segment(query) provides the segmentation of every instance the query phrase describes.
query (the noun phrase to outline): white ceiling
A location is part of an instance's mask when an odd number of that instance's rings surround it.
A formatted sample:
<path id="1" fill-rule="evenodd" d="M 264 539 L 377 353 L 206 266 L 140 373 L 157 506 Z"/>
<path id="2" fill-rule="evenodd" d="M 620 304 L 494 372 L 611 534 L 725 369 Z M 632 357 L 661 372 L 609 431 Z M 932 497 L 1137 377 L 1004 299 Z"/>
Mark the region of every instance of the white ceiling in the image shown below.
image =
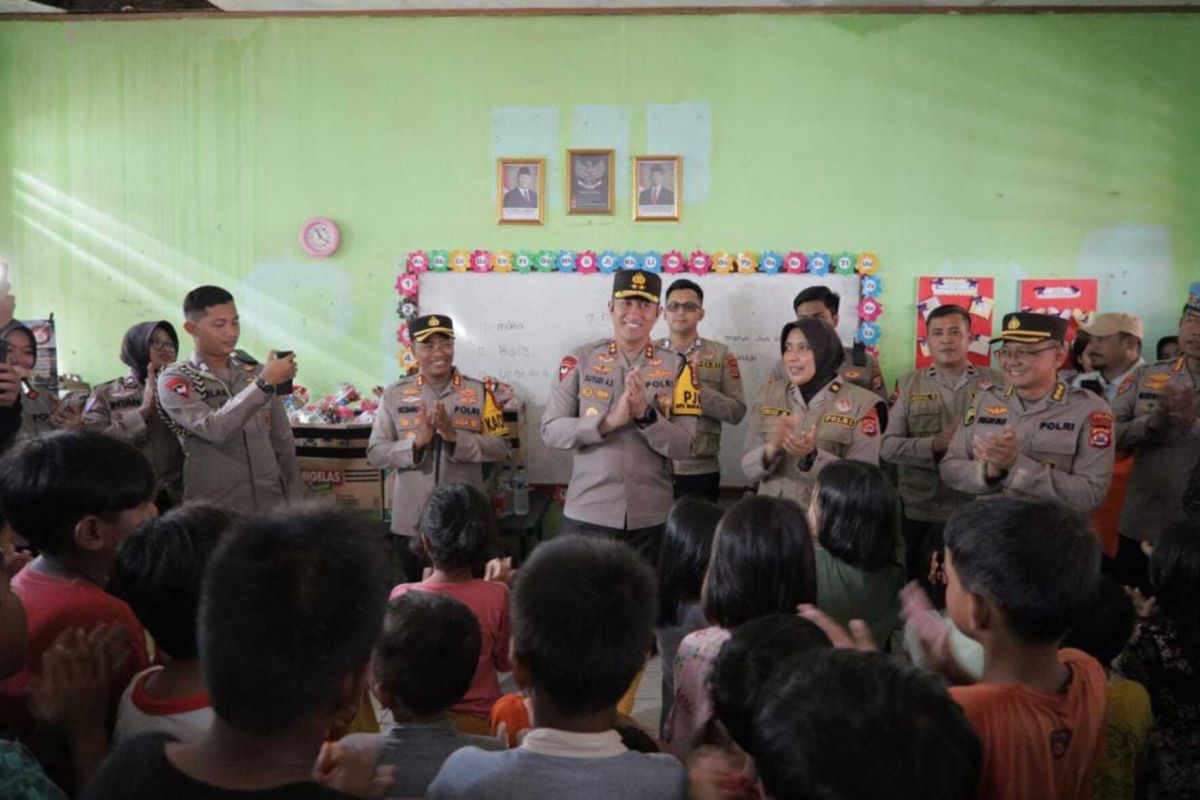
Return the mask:
<path id="1" fill-rule="evenodd" d="M 752 8 L 771 9 L 808 8 L 814 9 L 851 8 L 923 7 L 932 9 L 952 7 L 967 8 L 1077 7 L 1081 8 L 1200 7 L 1200 0 L 676 0 L 208 0 L 216 10 L 247 13 L 306 12 L 446 11 L 567 10 L 638 9 Z M 43 3 L 31 0 L 0 0 L 0 13 L 36 14 L 40 13 L 87 12 L 196 10 L 202 3 L 165 0 L 49 0 Z"/>

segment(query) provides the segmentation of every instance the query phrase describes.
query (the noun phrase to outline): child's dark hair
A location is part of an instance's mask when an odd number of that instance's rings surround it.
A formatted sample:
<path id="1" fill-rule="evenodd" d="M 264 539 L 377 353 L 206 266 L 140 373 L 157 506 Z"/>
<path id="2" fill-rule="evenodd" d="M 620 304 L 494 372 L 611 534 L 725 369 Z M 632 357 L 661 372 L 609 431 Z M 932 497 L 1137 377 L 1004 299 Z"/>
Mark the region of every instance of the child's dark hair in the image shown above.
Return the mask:
<path id="1" fill-rule="evenodd" d="M 204 285 L 191 290 L 185 297 L 183 304 L 183 313 L 187 319 L 194 321 L 203 317 L 209 308 L 218 305 L 234 302 L 232 294 L 220 287 L 209 285 Z"/>
<path id="2" fill-rule="evenodd" d="M 933 676 L 881 653 L 836 649 L 815 649 L 782 665 L 771 683 L 762 693 L 763 703 L 756 716 L 751 754 L 767 794 L 775 800 L 849 800 L 920 797 L 929 800 L 962 800 L 976 795 L 982 760 L 981 745 L 961 709 Z"/>
<path id="3" fill-rule="evenodd" d="M 847 564 L 869 572 L 897 563 L 896 542 L 898 530 L 898 500 L 891 483 L 878 466 L 858 461 L 838 460 L 825 466 L 817 477 L 816 494 L 819 516 L 818 541 L 825 550 Z"/>
<path id="4" fill-rule="evenodd" d="M 1128 643 L 1134 628 L 1136 613 L 1132 602 L 1119 582 L 1110 577 L 1101 575 L 1094 603 L 1082 614 L 1079 623 L 1072 628 L 1062 642 L 1062 646 L 1077 648 L 1094 657 L 1107 669 Z"/>
<path id="5" fill-rule="evenodd" d="M 1012 633 L 1029 645 L 1055 643 L 1078 622 L 1085 608 L 1093 602 L 1099 579 L 1100 549 L 1082 514 L 1052 501 L 1029 501 L 1000 497 L 974 501 L 960 508 L 948 521 L 944 534 L 946 547 L 963 588 L 992 600 L 1003 612 Z"/>
<path id="6" fill-rule="evenodd" d="M 799 505 L 789 500 L 759 495 L 742 499 L 729 508 L 719 523 L 702 595 L 703 612 L 709 622 L 727 628 L 733 628 L 752 619 L 772 613 L 794 613 L 798 604 L 816 602 L 815 562 L 812 541 L 804 513 Z"/>
<path id="7" fill-rule="evenodd" d="M 113 594 L 125 600 L 161 648 L 174 659 L 192 659 L 198 656 L 197 619 L 204 570 L 221 537 L 237 521 L 232 513 L 210 505 L 197 503 L 184 505 L 144 524 L 120 544 L 109 590 Z"/>
<path id="8" fill-rule="evenodd" d="M 355 511 L 330 507 L 292 509 L 281 515 L 251 518 L 226 535 L 213 554 L 204 577 L 199 620 L 200 656 L 214 711 L 226 723 L 240 731 L 259 735 L 283 732 L 319 710 L 331 708 L 345 677 L 366 665 L 386 606 L 387 582 L 374 525 Z"/>
<path id="9" fill-rule="evenodd" d="M 487 498 L 476 488 L 462 482 L 436 485 L 423 505 L 417 527 L 418 534 L 432 564 L 439 568 L 453 568 L 470 567 L 483 560 L 487 548 L 497 536 L 493 514 Z"/>
<path id="10" fill-rule="evenodd" d="M 53 555 L 63 554 L 72 546 L 75 524 L 88 515 L 111 517 L 144 504 L 153 498 L 156 490 L 155 476 L 148 460 L 132 445 L 102 434 L 83 431 L 70 431 L 45 435 L 24 443 L 0 462 L 0 511 L 13 529 L 40 551 Z"/>
<path id="11" fill-rule="evenodd" d="M 659 600 L 658 626 L 678 625 L 681 604 L 699 601 L 705 574 L 709 563 L 715 531 L 723 512 L 720 506 L 698 497 L 686 496 L 677 501 L 668 513 L 657 565 Z"/>
<path id="12" fill-rule="evenodd" d="M 1193 519 L 1178 521 L 1168 525 L 1161 532 L 1150 559 L 1150 581 L 1154 588 L 1160 615 L 1176 623 L 1184 650 L 1193 657 L 1200 657 L 1200 522 Z"/>
<path id="13" fill-rule="evenodd" d="M 432 592 L 410 591 L 390 602 L 384 617 L 382 633 L 373 650 L 372 667 L 376 681 L 392 695 L 398 703 L 419 716 L 427 717 L 445 710 L 463 697 L 469 688 L 479 660 L 482 639 L 478 620 L 465 604 L 453 598 Z"/>
<path id="14" fill-rule="evenodd" d="M 829 639 L 815 624 L 794 614 L 770 614 L 748 622 L 737 629 L 730 640 L 723 645 L 713 667 L 709 680 L 709 689 L 715 714 L 737 744 L 744 750 L 752 749 L 755 716 L 763 700 L 763 692 L 781 665 L 809 650 L 831 646 Z"/>
<path id="15" fill-rule="evenodd" d="M 591 714 L 617 704 L 648 657 L 653 635 L 656 599 L 653 572 L 633 550 L 620 542 L 566 535 L 538 546 L 519 572 L 512 597 L 513 621 L 512 645 L 515 656 L 528 672 L 532 683 L 566 711 Z"/>
<path id="16" fill-rule="evenodd" d="M 1156 345 L 1156 357 L 1159 361 L 1165 359 L 1163 352 L 1168 346 L 1174 345 L 1178 345 L 1178 335 L 1172 335 L 1170 336 L 1165 336 L 1159 339 Z"/>

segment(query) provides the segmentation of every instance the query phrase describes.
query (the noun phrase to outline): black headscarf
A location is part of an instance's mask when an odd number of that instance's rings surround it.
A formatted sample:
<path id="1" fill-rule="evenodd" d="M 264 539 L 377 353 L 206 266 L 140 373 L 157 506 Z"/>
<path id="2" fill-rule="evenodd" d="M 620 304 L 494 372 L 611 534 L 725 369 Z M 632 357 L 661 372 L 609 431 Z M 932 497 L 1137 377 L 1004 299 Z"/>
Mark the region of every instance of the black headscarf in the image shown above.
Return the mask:
<path id="1" fill-rule="evenodd" d="M 815 371 L 814 376 L 799 388 L 806 403 L 819 391 L 836 377 L 845 355 L 844 348 L 834 328 L 820 318 L 806 317 L 786 324 L 783 328 L 780 337 L 781 354 L 785 352 L 787 337 L 793 330 L 800 329 L 813 352 Z"/>
<path id="2" fill-rule="evenodd" d="M 37 357 L 37 341 L 31 329 L 20 321 L 14 319 L 0 330 L 0 338 L 7 338 L 9 333 L 19 330 L 24 332 L 28 337 L 33 349 L 33 353 L 34 365 L 36 365 Z"/>
<path id="3" fill-rule="evenodd" d="M 133 326 L 126 332 L 122 341 L 120 360 L 129 367 L 143 385 L 147 379 L 147 373 L 150 356 L 150 340 L 155 330 L 162 329 L 170 336 L 178 353 L 179 342 L 177 334 L 172 324 L 164 320 L 139 323 Z"/>

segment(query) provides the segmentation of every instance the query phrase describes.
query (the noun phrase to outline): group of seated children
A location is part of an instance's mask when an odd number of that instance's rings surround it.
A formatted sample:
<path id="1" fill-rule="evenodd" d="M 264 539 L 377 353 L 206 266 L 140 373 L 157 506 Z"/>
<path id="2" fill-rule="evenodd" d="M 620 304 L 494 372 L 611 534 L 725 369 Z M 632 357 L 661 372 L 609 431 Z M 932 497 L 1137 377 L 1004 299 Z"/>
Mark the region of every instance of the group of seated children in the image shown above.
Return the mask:
<path id="1" fill-rule="evenodd" d="M 757 495 L 723 508 L 688 498 L 673 508 L 657 566 L 619 542 L 568 535 L 541 543 L 517 571 L 492 556 L 495 530 L 487 500 L 470 486 L 440 485 L 423 507 L 415 545 L 431 566 L 420 583 L 388 587 L 382 532 L 356 512 L 317 505 L 244 520 L 205 505 L 186 505 L 157 517 L 153 475 L 143 457 L 127 444 L 94 433 L 64 432 L 29 441 L 0 463 L 0 512 L 37 554 L 32 561 L 9 551 L 0 578 L 0 797 L 59 798 L 541 798 L 663 800 L 850 800 L 860 798 L 1183 798 L 1200 796 L 1200 532 L 1194 520 L 1169 527 L 1150 556 L 1155 599 L 1135 598 L 1101 576 L 1098 543 L 1082 517 L 1058 504 L 997 498 L 969 503 L 945 526 L 944 610 L 935 610 L 920 587 L 902 587 L 894 492 L 877 467 L 837 461 L 822 471 L 808 515 L 791 501 Z M 621 709 L 656 646 L 663 659 L 663 715 L 649 734 Z M 368 697 L 390 713 L 391 724 L 379 732 Z M 500 675 L 510 671 L 520 693 L 502 697 Z M 909 641 L 912 659 L 892 653 Z"/>

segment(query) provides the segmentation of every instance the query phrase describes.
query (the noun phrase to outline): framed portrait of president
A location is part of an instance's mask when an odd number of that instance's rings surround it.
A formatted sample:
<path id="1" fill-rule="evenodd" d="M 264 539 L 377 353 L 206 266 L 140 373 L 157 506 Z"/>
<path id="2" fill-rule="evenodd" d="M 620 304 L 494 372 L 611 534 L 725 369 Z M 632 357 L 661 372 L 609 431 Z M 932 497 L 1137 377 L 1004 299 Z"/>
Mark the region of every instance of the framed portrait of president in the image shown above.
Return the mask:
<path id="1" fill-rule="evenodd" d="M 567 151 L 567 215 L 586 214 L 613 214 L 614 208 L 613 168 L 614 150 L 584 150 L 572 149 Z"/>
<path id="2" fill-rule="evenodd" d="M 545 196 L 545 160 L 538 158 L 499 158 L 497 162 L 497 200 L 498 222 L 502 224 L 541 224 L 544 220 Z"/>
<path id="3" fill-rule="evenodd" d="M 682 157 L 675 155 L 659 156 L 634 156 L 633 161 L 633 220 L 638 221 L 679 221 L 682 198 Z"/>

